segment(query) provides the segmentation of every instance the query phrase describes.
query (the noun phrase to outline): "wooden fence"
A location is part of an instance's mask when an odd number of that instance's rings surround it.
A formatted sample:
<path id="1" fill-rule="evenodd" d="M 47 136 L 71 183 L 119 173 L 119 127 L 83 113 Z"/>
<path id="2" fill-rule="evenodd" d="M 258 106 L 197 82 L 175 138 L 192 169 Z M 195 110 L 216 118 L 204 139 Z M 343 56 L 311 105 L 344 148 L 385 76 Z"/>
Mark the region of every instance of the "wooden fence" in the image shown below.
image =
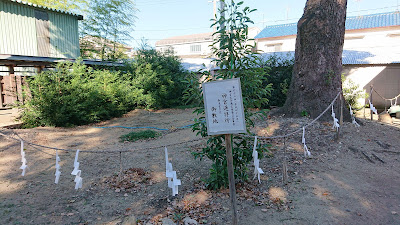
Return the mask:
<path id="1" fill-rule="evenodd" d="M 4 76 L 0 76 L 0 108 L 7 108 L 11 106 L 16 103 L 24 103 L 25 100 L 24 97 L 23 91 L 26 89 L 27 85 L 26 80 L 26 76 L 14 75 L 13 70 L 11 70 L 9 75 Z"/>

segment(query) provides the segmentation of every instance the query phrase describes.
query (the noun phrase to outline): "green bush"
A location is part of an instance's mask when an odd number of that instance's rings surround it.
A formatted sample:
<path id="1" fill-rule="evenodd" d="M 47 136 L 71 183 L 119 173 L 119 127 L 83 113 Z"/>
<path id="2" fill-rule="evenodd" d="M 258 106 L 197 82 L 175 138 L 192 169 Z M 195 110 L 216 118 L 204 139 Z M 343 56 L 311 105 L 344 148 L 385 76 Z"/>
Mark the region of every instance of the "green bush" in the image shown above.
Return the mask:
<path id="1" fill-rule="evenodd" d="M 365 99 L 369 97 L 368 93 L 365 93 L 365 91 L 359 88 L 359 85 L 349 78 L 346 78 L 343 73 L 341 76 L 343 94 L 346 101 L 351 106 L 353 110 L 357 110 L 365 105 L 359 104 L 357 100 L 361 98 Z"/>
<path id="2" fill-rule="evenodd" d="M 111 72 L 107 70 L 93 70 L 78 62 L 76 63 L 59 63 L 53 71 L 45 71 L 28 80 L 31 97 L 25 105 L 21 106 L 23 110 L 21 119 L 26 127 L 43 126 L 58 126 L 62 127 L 87 124 L 104 120 L 114 117 L 119 116 L 135 107 L 137 101 L 136 96 L 140 94 L 140 91 L 134 87 L 118 72 Z"/>
<path id="3" fill-rule="evenodd" d="M 182 98 L 186 73 L 177 57 L 170 53 L 160 53 L 153 49 L 142 49 L 134 61 L 127 62 L 124 68 L 109 68 L 115 71 L 103 69 L 94 70 L 78 62 L 74 63 L 59 63 L 53 71 L 44 71 L 28 80 L 31 97 L 25 105 L 20 106 L 23 110 L 21 119 L 26 127 L 43 126 L 70 126 L 88 124 L 120 116 L 124 113 L 137 107 L 154 108 L 162 108 L 183 105 Z"/>
<path id="4" fill-rule="evenodd" d="M 203 72 L 204 77 L 203 82 L 213 81 L 219 79 L 240 78 L 247 129 L 254 125 L 252 118 L 253 115 L 249 109 L 260 107 L 268 102 L 267 98 L 271 90 L 271 85 L 263 85 L 266 81 L 267 75 L 266 71 L 262 66 L 260 58 L 252 53 L 253 46 L 247 45 L 248 37 L 248 28 L 247 23 L 253 23 L 247 15 L 253 11 L 246 7 L 242 10 L 239 9 L 243 2 L 235 3 L 233 1 L 223 10 L 228 15 L 225 17 L 220 17 L 213 25 L 218 27 L 218 31 L 213 34 L 217 36 L 213 46 L 213 52 L 217 57 L 216 64 L 222 69 L 214 76 L 207 72 Z M 196 157 L 201 159 L 206 157 L 212 160 L 212 166 L 210 170 L 210 175 L 206 180 L 208 189 L 217 189 L 228 186 L 228 182 L 226 152 L 224 135 L 208 137 L 207 146 L 196 152 L 191 153 Z M 252 149 L 253 139 L 235 135 L 234 134 L 232 142 L 232 149 L 235 180 L 242 183 L 248 179 L 248 171 L 247 164 L 251 162 L 252 158 Z M 194 132 L 203 137 L 207 137 L 207 127 L 205 122 L 204 109 L 202 94 L 200 87 L 199 77 L 195 74 L 191 74 L 185 81 L 187 88 L 184 93 L 185 98 L 188 102 L 193 104 L 198 103 L 198 107 L 194 112 L 199 116 L 192 128 Z M 262 158 L 262 152 L 266 150 L 265 146 L 259 145 L 258 151 Z M 223 22 L 227 26 L 217 26 Z"/>
<path id="5" fill-rule="evenodd" d="M 182 97 L 185 87 L 184 80 L 188 73 L 184 70 L 178 57 L 174 56 L 171 52 L 162 53 L 157 51 L 154 49 L 149 49 L 143 48 L 138 51 L 138 55 L 136 56 L 134 61 L 129 62 L 126 69 L 128 73 L 132 74 L 131 79 L 133 85 L 138 89 L 142 90 L 142 95 L 141 100 L 137 105 L 147 108 L 165 108 L 179 106 L 184 104 Z"/>
<path id="6" fill-rule="evenodd" d="M 271 96 L 269 98 L 269 102 L 263 105 L 263 108 L 269 108 L 272 106 L 276 106 L 280 107 L 283 106 L 286 100 L 287 94 L 291 81 L 294 63 L 294 58 L 289 55 L 285 56 L 281 56 L 274 54 L 275 55 L 268 56 L 265 60 L 263 67 L 268 70 L 268 81 L 263 83 L 266 85 L 271 83 L 273 88 L 271 92 Z"/>

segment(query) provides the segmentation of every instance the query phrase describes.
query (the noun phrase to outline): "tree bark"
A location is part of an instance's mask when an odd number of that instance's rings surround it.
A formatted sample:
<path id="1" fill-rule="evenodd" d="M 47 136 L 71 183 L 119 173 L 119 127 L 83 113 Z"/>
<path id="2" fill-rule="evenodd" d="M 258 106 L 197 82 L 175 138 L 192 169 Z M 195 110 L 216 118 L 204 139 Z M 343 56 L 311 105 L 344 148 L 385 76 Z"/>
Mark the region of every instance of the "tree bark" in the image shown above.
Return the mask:
<path id="1" fill-rule="evenodd" d="M 287 116 L 297 117 L 305 114 L 305 112 L 313 118 L 321 114 L 332 101 L 342 88 L 341 76 L 342 70 L 342 56 L 345 28 L 347 0 L 307 0 L 303 15 L 298 22 L 297 29 L 298 27 L 296 42 L 295 61 L 291 83 L 286 102 L 282 110 Z M 321 119 L 326 121 L 332 119 L 328 110 Z M 336 112 L 340 105 L 338 98 L 334 107 Z"/>

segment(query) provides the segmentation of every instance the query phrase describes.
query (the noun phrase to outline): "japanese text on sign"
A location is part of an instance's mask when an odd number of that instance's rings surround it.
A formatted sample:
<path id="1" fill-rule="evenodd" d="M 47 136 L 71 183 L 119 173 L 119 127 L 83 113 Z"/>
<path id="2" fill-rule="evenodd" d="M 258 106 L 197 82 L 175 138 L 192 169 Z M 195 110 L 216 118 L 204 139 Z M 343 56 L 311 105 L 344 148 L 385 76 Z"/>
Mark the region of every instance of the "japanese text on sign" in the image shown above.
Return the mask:
<path id="1" fill-rule="evenodd" d="M 205 83 L 202 85 L 203 89 L 207 126 L 207 130 L 209 135 L 225 134 L 242 133 L 246 132 L 241 89 L 240 84 L 240 78 L 232 79 Z"/>

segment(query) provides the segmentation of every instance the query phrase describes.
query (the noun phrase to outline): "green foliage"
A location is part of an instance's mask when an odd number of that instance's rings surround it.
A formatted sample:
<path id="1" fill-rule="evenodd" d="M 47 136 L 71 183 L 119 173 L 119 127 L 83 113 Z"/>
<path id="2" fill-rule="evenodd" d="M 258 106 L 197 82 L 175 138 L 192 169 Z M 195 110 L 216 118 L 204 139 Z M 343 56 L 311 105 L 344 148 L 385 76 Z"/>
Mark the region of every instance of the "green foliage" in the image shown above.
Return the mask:
<path id="1" fill-rule="evenodd" d="M 88 5 L 88 1 L 86 0 L 66 0 L 62 1 L 58 0 L 27 0 L 27 2 L 47 7 L 61 10 L 66 11 L 78 11 L 78 13 L 82 13 L 82 8 L 84 8 Z"/>
<path id="2" fill-rule="evenodd" d="M 363 107 L 364 105 L 359 104 L 357 100 L 361 98 L 364 99 L 368 98 L 370 96 L 364 90 L 360 89 L 359 85 L 357 84 L 349 78 L 346 78 L 343 73 L 341 76 L 343 94 L 346 101 L 352 108 L 353 109 L 357 109 Z"/>
<path id="3" fill-rule="evenodd" d="M 248 23 L 254 23 L 249 19 L 248 14 L 254 11 L 246 7 L 240 11 L 243 2 L 236 3 L 230 0 L 230 4 L 223 9 L 221 13 L 227 13 L 228 15 L 220 17 L 215 21 L 212 26 L 217 26 L 217 32 L 213 35 L 217 37 L 213 45 L 213 52 L 217 57 L 216 64 L 222 69 L 213 76 L 209 73 L 205 72 L 200 80 L 197 74 L 192 73 L 185 81 L 187 88 L 183 94 L 187 103 L 198 104 L 198 108 L 194 112 L 199 116 L 192 128 L 194 132 L 203 137 L 207 137 L 207 129 L 204 114 L 204 107 L 202 97 L 202 93 L 200 89 L 201 83 L 212 81 L 219 79 L 240 78 L 243 98 L 243 102 L 245 109 L 246 125 L 249 133 L 249 128 L 255 124 L 251 119 L 253 113 L 248 109 L 260 107 L 268 102 L 267 97 L 272 90 L 271 85 L 265 85 L 267 75 L 266 71 L 262 66 L 262 62 L 259 56 L 252 53 L 253 45 L 249 45 L 248 32 Z M 200 151 L 192 153 L 195 157 L 201 159 L 206 157 L 213 161 L 209 177 L 206 181 L 209 189 L 217 189 L 228 186 L 227 165 L 225 150 L 225 141 L 223 136 L 213 136 L 208 139 L 207 146 Z M 236 181 L 241 182 L 248 180 L 247 174 L 248 170 L 247 165 L 252 159 L 252 146 L 253 140 L 240 136 L 234 136 L 232 142 L 233 161 L 235 177 Z M 258 151 L 261 157 L 266 150 L 265 146 L 259 145 Z"/>
<path id="4" fill-rule="evenodd" d="M 130 35 L 136 16 L 135 18 L 136 9 L 132 0 L 91 0 L 89 6 L 89 8 L 82 25 L 80 33 L 81 39 L 81 51 L 83 56 L 88 58 L 89 57 L 99 58 L 102 60 L 113 60 L 121 59 L 118 57 L 124 56 L 121 51 L 122 43 L 131 37 Z"/>
<path id="5" fill-rule="evenodd" d="M 310 114 L 306 111 L 304 109 L 301 113 L 301 116 L 304 117 L 308 117 L 309 115 Z"/>
<path id="6" fill-rule="evenodd" d="M 153 130 L 144 130 L 142 131 L 137 131 L 131 132 L 127 134 L 120 136 L 120 141 L 123 142 L 127 141 L 128 142 L 134 142 L 138 140 L 144 140 L 148 139 L 155 138 L 161 135 L 161 133 Z"/>
<path id="7" fill-rule="evenodd" d="M 294 58 L 289 55 L 285 56 L 279 56 L 274 54 L 265 59 L 264 68 L 268 70 L 268 74 L 269 74 L 267 82 L 272 84 L 273 89 L 269 98 L 268 104 L 263 105 L 264 108 L 268 108 L 271 106 L 279 106 L 279 107 L 283 106 L 286 100 L 287 94 L 291 81 L 294 63 Z M 266 81 L 263 85 L 267 85 Z"/>
<path id="8" fill-rule="evenodd" d="M 96 122 L 118 116 L 134 108 L 136 104 L 136 97 L 140 91 L 127 82 L 123 75 L 117 72 L 112 72 L 105 70 L 93 70 L 78 62 L 76 63 L 59 63 L 54 71 L 45 71 L 33 77 L 28 81 L 31 94 L 31 98 L 25 105 L 21 106 L 23 109 L 21 119 L 26 127 L 43 126 L 66 126 L 81 125 Z"/>
<path id="9" fill-rule="evenodd" d="M 179 58 L 168 52 L 164 53 L 159 52 L 154 49 L 148 49 L 145 48 L 138 50 L 138 54 L 134 61 L 127 62 L 125 71 L 132 74 L 130 79 L 135 87 L 143 91 L 138 105 L 147 108 L 165 108 L 183 105 L 183 101 L 182 97 L 185 86 L 184 82 L 187 73 L 183 68 L 179 59 Z"/>
<path id="10" fill-rule="evenodd" d="M 31 94 L 31 98 L 25 105 L 21 106 L 24 110 L 21 119 L 27 127 L 42 126 L 70 126 L 87 124 L 100 121 L 119 116 L 137 107 L 156 108 L 175 107 L 183 104 L 182 98 L 186 73 L 177 57 L 170 54 L 159 53 L 153 49 L 141 49 L 135 61 L 127 61 L 126 66 L 118 71 L 100 70 L 94 70 L 80 63 L 59 63 L 53 71 L 46 71 L 33 77 L 29 81 L 29 87 Z"/>

